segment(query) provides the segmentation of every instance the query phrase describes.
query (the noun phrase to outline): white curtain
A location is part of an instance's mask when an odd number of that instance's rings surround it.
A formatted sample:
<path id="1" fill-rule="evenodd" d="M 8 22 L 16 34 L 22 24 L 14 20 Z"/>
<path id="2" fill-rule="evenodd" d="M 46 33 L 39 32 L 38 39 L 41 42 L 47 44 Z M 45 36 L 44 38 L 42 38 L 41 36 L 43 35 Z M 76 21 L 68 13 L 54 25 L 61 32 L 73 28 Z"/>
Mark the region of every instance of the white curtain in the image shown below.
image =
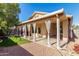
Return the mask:
<path id="1" fill-rule="evenodd" d="M 50 40 L 50 32 L 51 22 L 52 21 L 49 20 L 45 21 L 45 22 L 48 34 L 48 47 L 52 46 L 51 45 Z"/>

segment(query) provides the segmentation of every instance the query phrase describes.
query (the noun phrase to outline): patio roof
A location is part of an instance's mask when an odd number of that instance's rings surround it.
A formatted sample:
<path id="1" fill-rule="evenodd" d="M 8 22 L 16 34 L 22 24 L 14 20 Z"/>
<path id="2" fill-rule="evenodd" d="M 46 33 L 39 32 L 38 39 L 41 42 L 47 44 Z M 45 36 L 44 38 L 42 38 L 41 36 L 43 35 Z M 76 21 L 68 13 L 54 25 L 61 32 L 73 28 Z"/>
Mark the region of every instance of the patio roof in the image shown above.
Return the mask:
<path id="1" fill-rule="evenodd" d="M 49 13 L 47 13 L 47 14 L 40 17 L 38 17 L 34 19 L 28 20 L 21 23 L 18 25 L 24 24 L 35 21 L 40 20 L 47 17 L 54 16 L 54 15 L 64 13 L 64 9 L 62 7 L 62 9 Z M 66 15 L 66 17 L 71 18 L 73 16 L 71 15 Z"/>

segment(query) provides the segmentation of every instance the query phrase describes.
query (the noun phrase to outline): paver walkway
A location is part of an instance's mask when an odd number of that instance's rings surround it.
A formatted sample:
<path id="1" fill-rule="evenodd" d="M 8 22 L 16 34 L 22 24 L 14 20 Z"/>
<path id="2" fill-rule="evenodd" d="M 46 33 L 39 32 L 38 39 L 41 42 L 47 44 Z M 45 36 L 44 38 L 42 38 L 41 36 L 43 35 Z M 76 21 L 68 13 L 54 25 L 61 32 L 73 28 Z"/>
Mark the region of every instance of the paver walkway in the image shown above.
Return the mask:
<path id="1" fill-rule="evenodd" d="M 73 51 L 73 46 L 75 43 L 79 43 L 79 39 L 76 39 L 75 42 L 72 42 L 72 41 L 63 47 L 61 48 L 63 49 L 58 50 L 57 49 L 57 43 L 55 38 L 52 38 L 50 39 L 51 47 L 54 51 L 55 50 L 56 53 L 56 49 L 58 53 L 59 52 L 61 55 L 66 56 L 79 56 L 79 54 L 75 53 L 74 49 Z M 45 39 L 35 42 L 37 43 L 44 46 L 48 46 L 47 41 L 47 39 Z M 61 43 L 63 43 L 62 41 Z"/>
<path id="2" fill-rule="evenodd" d="M 34 56 L 32 55 L 37 56 L 60 56 L 61 54 L 57 49 L 53 48 L 53 49 L 39 44 L 35 43 L 31 42 L 33 43 L 26 44 L 20 45 L 22 46 L 16 45 L 17 46 L 8 47 L 4 48 L 6 47 L 2 48 L 0 48 L 0 56 Z"/>

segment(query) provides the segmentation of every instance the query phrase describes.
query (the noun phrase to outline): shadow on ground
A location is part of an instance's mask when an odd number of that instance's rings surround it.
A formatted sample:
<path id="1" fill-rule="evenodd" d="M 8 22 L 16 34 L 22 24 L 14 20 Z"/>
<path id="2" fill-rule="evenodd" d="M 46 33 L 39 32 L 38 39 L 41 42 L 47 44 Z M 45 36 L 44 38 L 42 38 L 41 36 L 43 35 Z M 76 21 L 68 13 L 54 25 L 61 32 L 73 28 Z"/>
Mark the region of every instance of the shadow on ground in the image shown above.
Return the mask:
<path id="1" fill-rule="evenodd" d="M 5 40 L 3 39 L 3 42 L 2 43 L 0 43 L 0 56 L 34 56 L 29 51 L 26 50 L 16 43 L 12 41 L 11 39 L 9 39 L 7 36 Z M 3 45 L 6 44 L 5 46 L 9 45 L 10 42 L 12 45 L 15 45 L 15 46 L 4 47 Z M 8 40 L 7 40 L 8 39 Z M 7 44 L 6 43 L 7 43 Z"/>

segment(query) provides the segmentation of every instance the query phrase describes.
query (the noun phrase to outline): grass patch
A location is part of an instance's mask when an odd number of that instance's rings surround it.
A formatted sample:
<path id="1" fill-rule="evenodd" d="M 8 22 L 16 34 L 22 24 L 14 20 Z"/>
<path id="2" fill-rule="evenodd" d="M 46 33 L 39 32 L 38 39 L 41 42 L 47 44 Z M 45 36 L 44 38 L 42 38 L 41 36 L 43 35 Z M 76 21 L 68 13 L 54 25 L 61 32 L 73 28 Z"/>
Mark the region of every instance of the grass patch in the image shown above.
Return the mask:
<path id="1" fill-rule="evenodd" d="M 25 43 L 29 43 L 32 42 L 26 39 L 24 39 L 18 36 L 11 36 L 9 37 L 2 42 L 0 42 L 0 47 L 6 47 L 10 46 L 23 44 Z"/>

